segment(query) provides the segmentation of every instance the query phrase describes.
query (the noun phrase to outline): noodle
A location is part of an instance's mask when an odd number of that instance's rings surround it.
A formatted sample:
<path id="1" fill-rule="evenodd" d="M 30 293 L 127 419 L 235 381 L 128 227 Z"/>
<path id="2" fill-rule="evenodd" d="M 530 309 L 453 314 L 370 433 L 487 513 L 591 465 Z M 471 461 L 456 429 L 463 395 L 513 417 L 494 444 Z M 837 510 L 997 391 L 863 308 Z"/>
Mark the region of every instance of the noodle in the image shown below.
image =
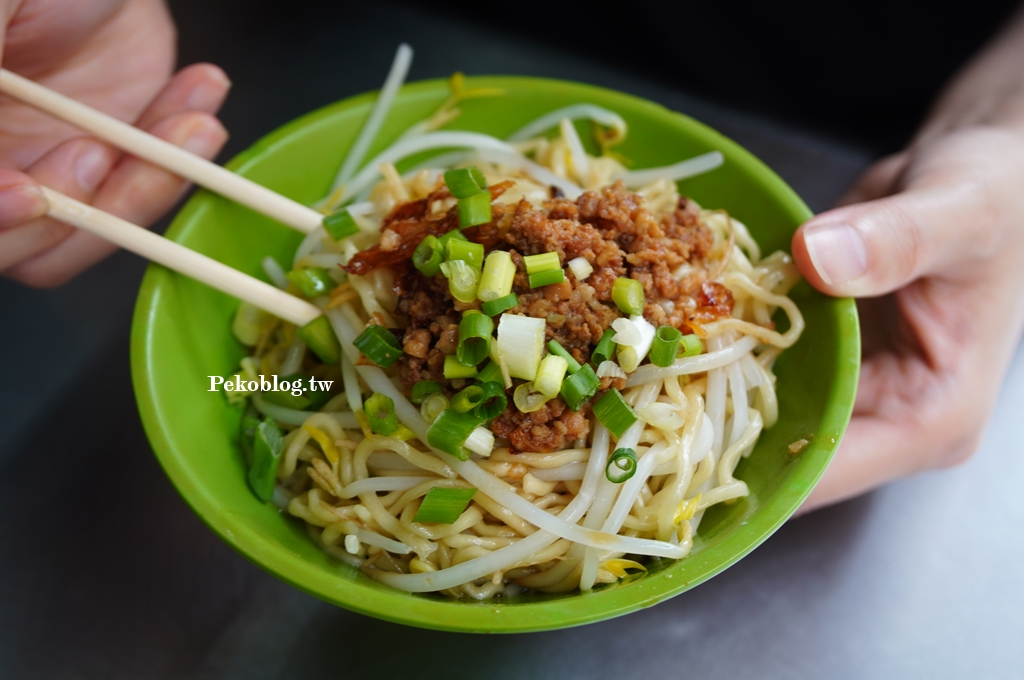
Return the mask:
<path id="1" fill-rule="evenodd" d="M 515 595 L 527 588 L 549 593 L 588 589 L 615 581 L 644 557 L 686 558 L 706 508 L 748 495 L 747 485 L 734 475 L 741 460 L 752 451 L 762 430 L 777 422 L 779 409 L 772 366 L 780 351 L 796 342 L 804 326 L 803 316 L 786 293 L 798 278 L 788 254 L 764 256 L 745 225 L 721 210 L 704 210 L 679 194 L 675 180 L 722 164 L 718 151 L 662 168 L 626 171 L 611 155 L 588 156 L 573 120 L 589 119 L 602 128 L 602 150 L 626 136 L 626 124 L 617 114 L 585 103 L 543 115 L 505 141 L 477 133 L 433 131 L 458 114 L 446 109 L 412 128 L 373 159 L 360 163 L 409 63 L 401 53 L 381 102 L 323 204 L 332 208 L 365 195 L 366 201 L 348 206 L 359 231 L 337 242 L 317 228 L 301 242 L 293 260 L 295 269 L 323 268 L 338 287 L 311 300 L 322 308 L 344 351 L 339 366 L 321 365 L 291 325 L 270 318 L 250 337 L 259 338 L 246 369 L 284 376 L 307 373 L 336 385 L 318 408 L 284 405 L 258 393 L 246 394 L 251 408 L 285 431 L 273 502 L 306 525 L 313 540 L 331 555 L 383 583 L 402 590 L 478 599 Z M 453 215 L 457 204 L 443 189 L 442 170 L 453 163 L 478 165 L 494 193 L 495 224 L 505 231 L 522 211 L 542 210 L 553 195 L 579 213 L 589 200 L 632 200 L 629 219 L 646 224 L 688 225 L 696 239 L 689 246 L 669 245 L 671 279 L 644 283 L 644 318 L 654 325 L 673 325 L 700 339 L 702 352 L 653 365 L 640 356 L 640 366 L 612 356 L 598 374 L 604 391 L 616 387 L 637 418 L 617 439 L 585 404 L 580 411 L 521 413 L 515 404 L 498 416 L 528 416 L 521 431 L 551 444 L 529 448 L 491 422 L 466 461 L 426 445 L 431 422 L 409 398 L 410 383 L 396 370 L 382 371 L 352 345 L 368 323 L 406 329 L 408 270 L 387 266 L 353 269 L 375 249 L 392 248 L 402 238 L 388 215 L 420 201 L 428 220 Z M 558 325 L 575 312 L 599 315 L 573 323 L 609 328 L 611 318 L 623 318 L 575 268 L 553 297 L 522 304 L 522 313 Z M 474 489 L 446 522 L 415 521 L 435 492 Z M 375 435 L 363 407 L 374 393 L 390 398 L 399 431 Z M 512 404 L 513 355 L 491 355 Z M 635 471 L 614 482 L 609 471 L 624 448 L 635 454 Z M 394 164 L 427 150 L 451 150 L 408 170 L 401 174 Z M 436 350 L 453 317 L 441 314 L 429 334 Z M 289 286 L 285 272 L 269 257 L 263 267 L 278 285 Z M 788 329 L 779 333 L 771 319 L 779 309 L 788 317 Z M 623 255 L 621 272 L 638 266 L 637 252 Z M 467 383 L 468 379 L 450 379 L 444 401 Z M 592 252 L 586 259 L 590 269 L 609 265 Z M 478 303 L 448 303 L 454 316 Z M 551 251 L 519 243 L 515 254 Z M 558 308 L 559 296 L 571 296 L 573 309 Z M 583 364 L 597 340 L 592 339 L 579 358 Z M 621 214 L 609 209 L 600 214 L 613 221 Z M 418 371 L 439 370 L 424 359 Z M 539 136 L 554 128 L 554 139 Z"/>

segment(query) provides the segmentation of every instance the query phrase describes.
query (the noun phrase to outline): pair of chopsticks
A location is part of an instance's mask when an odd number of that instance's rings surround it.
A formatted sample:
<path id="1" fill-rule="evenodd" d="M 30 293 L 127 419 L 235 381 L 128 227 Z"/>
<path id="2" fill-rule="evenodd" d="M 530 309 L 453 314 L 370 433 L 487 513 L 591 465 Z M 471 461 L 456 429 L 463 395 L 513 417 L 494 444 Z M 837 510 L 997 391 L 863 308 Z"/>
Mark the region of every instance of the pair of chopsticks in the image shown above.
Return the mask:
<path id="1" fill-rule="evenodd" d="M 0 91 L 80 128 L 113 145 L 304 233 L 309 233 L 322 224 L 322 214 L 165 141 L 4 69 L 0 69 Z M 49 204 L 48 216 L 95 234 L 123 248 L 249 303 L 299 326 L 305 325 L 322 315 L 318 308 L 275 287 L 120 218 L 73 199 L 43 186 L 43 193 Z"/>

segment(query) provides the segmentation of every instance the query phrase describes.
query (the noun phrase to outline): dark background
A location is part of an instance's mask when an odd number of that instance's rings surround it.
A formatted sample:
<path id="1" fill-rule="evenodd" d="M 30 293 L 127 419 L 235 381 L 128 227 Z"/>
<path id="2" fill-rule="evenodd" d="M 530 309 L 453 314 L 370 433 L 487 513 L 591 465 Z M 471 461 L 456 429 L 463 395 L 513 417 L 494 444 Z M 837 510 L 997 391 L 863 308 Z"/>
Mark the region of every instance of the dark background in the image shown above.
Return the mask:
<path id="1" fill-rule="evenodd" d="M 981 453 L 961 469 L 927 474 L 789 523 L 753 554 L 706 584 L 647 611 L 573 630 L 505 637 L 478 637 L 417 630 L 358 616 L 306 596 L 259 570 L 218 540 L 189 510 L 158 467 L 140 425 L 128 371 L 128 338 L 132 308 L 145 263 L 121 252 L 57 291 L 33 291 L 0 279 L 0 678 L 317 678 L 321 677 L 524 678 L 789 678 L 1022 677 L 1019 642 L 1024 629 L 1024 592 L 1019 586 L 1024 506 L 1017 481 L 1024 475 L 1018 421 L 1024 402 L 1024 358 L 1018 354 Z M 942 81 L 998 21 L 1000 8 L 948 15 L 857 4 L 840 17 L 806 14 L 772 3 L 754 11 L 717 3 L 658 6 L 637 0 L 615 15 L 593 7 L 527 2 L 488 5 L 172 0 L 180 31 L 182 65 L 204 59 L 223 65 L 235 83 L 222 117 L 232 134 L 225 159 L 277 126 L 328 102 L 379 87 L 400 40 L 417 49 L 411 79 L 445 77 L 452 72 L 525 74 L 584 81 L 636 94 L 696 117 L 736 139 L 776 169 L 816 210 L 823 210 L 873 158 L 900 145 Z"/>

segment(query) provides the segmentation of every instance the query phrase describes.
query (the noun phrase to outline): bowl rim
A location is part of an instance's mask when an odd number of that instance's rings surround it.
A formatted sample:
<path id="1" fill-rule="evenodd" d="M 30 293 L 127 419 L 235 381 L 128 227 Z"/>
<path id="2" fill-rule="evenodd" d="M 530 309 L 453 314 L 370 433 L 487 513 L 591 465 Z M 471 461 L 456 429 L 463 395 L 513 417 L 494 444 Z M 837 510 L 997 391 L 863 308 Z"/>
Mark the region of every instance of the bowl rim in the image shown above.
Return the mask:
<path id="1" fill-rule="evenodd" d="M 469 632 L 528 632 L 571 627 L 613 618 L 661 602 L 701 583 L 731 566 L 767 539 L 793 514 L 823 474 L 850 419 L 859 372 L 860 335 L 855 303 L 850 299 L 835 299 L 838 337 L 836 365 L 849 368 L 836 371 L 834 387 L 819 426 L 838 433 L 823 464 L 816 468 L 798 467 L 784 492 L 780 492 L 757 510 L 760 520 L 735 527 L 725 541 L 739 545 L 728 552 L 728 558 L 703 571 L 696 579 L 672 581 L 671 568 L 651 574 L 626 588 L 605 589 L 544 602 L 514 603 L 452 601 L 370 589 L 345 579 L 328 579 L 301 557 L 268 544 L 199 490 L 169 436 L 150 375 L 152 323 L 167 270 L 151 263 L 144 274 L 133 316 L 130 351 L 133 384 L 145 432 L 161 466 L 182 498 L 211 530 L 246 559 L 296 588 L 338 606 L 381 619 L 430 629 Z M 640 97 L 598 86 L 564 80 L 523 76 L 470 76 L 465 82 L 477 86 L 571 87 L 582 94 L 595 93 L 606 101 L 619 99 L 647 117 L 677 126 L 682 122 L 693 136 L 712 144 L 791 212 L 806 220 L 813 215 L 804 202 L 775 172 L 742 146 L 695 119 Z M 271 131 L 227 163 L 226 167 L 242 174 L 264 153 L 287 141 L 293 134 L 343 110 L 373 101 L 375 90 L 322 106 Z M 176 215 L 165 236 L 176 241 L 212 193 L 200 189 Z M 400 93 L 415 94 L 447 86 L 448 80 L 440 78 L 406 83 Z"/>

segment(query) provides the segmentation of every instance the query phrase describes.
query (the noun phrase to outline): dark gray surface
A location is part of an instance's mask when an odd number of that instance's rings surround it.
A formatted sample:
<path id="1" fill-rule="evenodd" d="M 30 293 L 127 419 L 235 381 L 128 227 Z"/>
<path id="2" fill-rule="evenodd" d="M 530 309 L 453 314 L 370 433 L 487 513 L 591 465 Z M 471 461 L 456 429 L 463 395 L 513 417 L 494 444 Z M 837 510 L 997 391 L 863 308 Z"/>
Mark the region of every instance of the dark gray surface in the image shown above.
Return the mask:
<path id="1" fill-rule="evenodd" d="M 550 677 L 901 678 L 1021 677 L 1019 641 L 1024 630 L 1024 589 L 1020 588 L 1024 502 L 1018 489 L 1024 466 L 1018 431 L 1024 400 L 1024 352 L 1017 355 L 980 454 L 963 466 L 898 483 L 865 497 L 791 522 L 736 567 L 676 599 L 621 619 L 566 631 L 491 638 L 430 632 L 385 623 L 337 609 L 294 590 L 249 564 L 210 533 L 179 498 L 158 467 L 139 424 L 128 371 L 128 330 L 142 263 L 122 253 L 57 291 L 31 291 L 0 281 L 0 672 L 1 678 L 304 678 L 331 677 L 546 678 Z M 331 100 L 378 86 L 397 40 L 411 40 L 418 49 L 414 78 L 445 76 L 453 70 L 534 74 L 583 80 L 640 94 L 695 116 L 734 137 L 778 170 L 816 210 L 826 206 L 869 159 L 852 149 L 708 104 L 631 76 L 584 64 L 567 53 L 476 31 L 429 15 L 400 13 L 388 5 L 357 5 L 342 19 L 314 23 L 300 11 L 283 18 L 232 13 L 221 3 L 172 3 L 181 17 L 186 59 L 207 58 L 226 64 L 237 86 L 225 114 L 236 152 L 279 123 Z"/>

